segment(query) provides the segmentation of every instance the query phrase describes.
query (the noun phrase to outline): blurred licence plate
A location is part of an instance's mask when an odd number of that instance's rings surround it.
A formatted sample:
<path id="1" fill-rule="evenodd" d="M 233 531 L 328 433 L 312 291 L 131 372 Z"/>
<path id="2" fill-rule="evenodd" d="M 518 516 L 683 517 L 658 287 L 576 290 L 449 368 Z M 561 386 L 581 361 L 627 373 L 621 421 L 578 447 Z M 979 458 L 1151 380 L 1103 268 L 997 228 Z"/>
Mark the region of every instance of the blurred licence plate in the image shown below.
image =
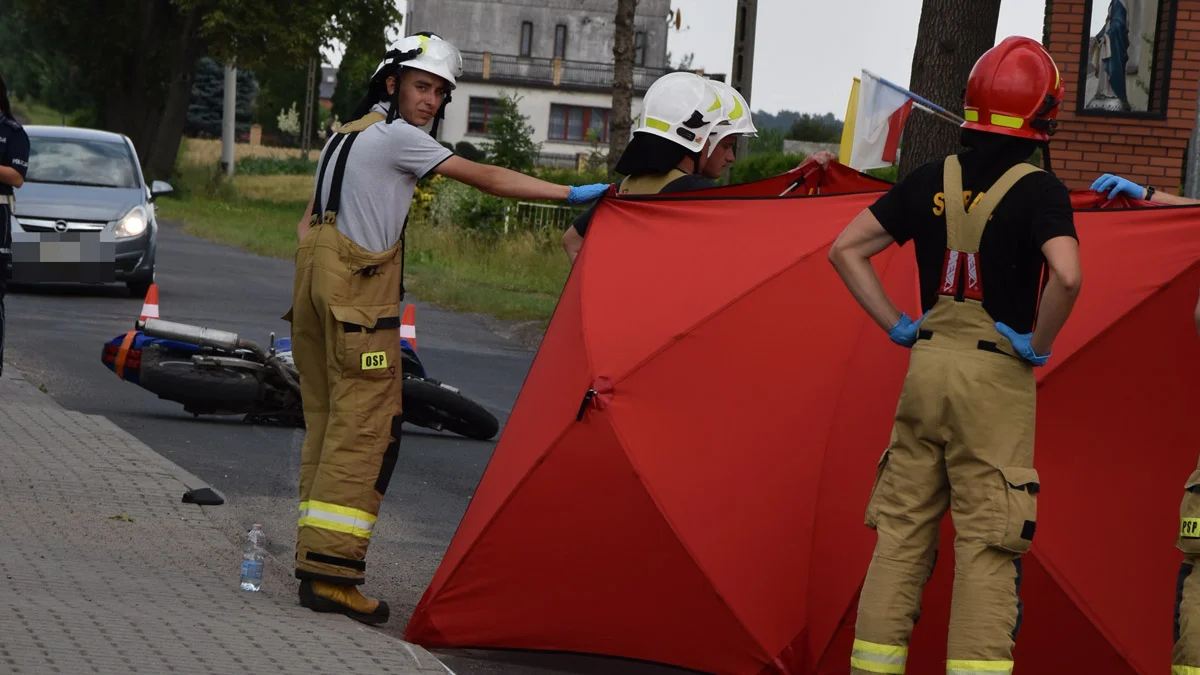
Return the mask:
<path id="1" fill-rule="evenodd" d="M 12 280 L 16 282 L 69 282 L 102 283 L 115 281 L 116 272 L 116 241 L 110 236 L 102 236 L 103 232 L 12 232 Z"/>

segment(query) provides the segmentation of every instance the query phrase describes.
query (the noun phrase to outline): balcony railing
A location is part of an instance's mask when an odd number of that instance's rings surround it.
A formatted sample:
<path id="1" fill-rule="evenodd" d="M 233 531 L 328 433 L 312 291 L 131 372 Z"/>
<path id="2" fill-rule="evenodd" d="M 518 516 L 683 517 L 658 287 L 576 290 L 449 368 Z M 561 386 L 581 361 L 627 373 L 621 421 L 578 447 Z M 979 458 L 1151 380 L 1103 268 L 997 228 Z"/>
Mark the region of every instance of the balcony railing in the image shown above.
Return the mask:
<path id="1" fill-rule="evenodd" d="M 512 84 L 582 90 L 611 91 L 615 67 L 609 64 L 542 58 L 522 57 L 484 52 L 463 52 L 464 79 Z M 636 93 L 643 93 L 660 77 L 669 71 L 662 68 L 634 67 L 633 88 Z"/>

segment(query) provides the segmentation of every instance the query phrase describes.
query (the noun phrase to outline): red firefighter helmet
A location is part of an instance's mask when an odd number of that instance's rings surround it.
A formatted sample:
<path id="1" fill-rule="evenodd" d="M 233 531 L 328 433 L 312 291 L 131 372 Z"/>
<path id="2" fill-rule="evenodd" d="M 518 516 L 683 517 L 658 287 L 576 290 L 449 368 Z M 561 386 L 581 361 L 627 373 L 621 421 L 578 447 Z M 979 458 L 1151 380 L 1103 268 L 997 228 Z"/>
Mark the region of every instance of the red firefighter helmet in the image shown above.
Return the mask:
<path id="1" fill-rule="evenodd" d="M 1015 36 L 1007 38 L 980 57 L 970 73 L 964 99 L 964 128 L 1042 141 L 1047 141 L 1057 128 L 1057 117 L 1063 99 L 1064 87 L 1057 65 L 1039 42 L 1026 37 Z"/>

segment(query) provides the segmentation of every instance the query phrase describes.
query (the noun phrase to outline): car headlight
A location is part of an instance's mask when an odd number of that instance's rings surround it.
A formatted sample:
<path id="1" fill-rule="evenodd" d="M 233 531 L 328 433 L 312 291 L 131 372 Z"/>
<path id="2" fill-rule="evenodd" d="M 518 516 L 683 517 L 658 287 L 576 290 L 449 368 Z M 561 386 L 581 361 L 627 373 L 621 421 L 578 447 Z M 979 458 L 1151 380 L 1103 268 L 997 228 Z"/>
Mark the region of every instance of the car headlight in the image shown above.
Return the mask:
<path id="1" fill-rule="evenodd" d="M 144 208 L 139 205 L 130 210 L 118 223 L 114 231 L 116 238 L 126 238 L 138 236 L 145 232 L 148 222 L 147 214 Z"/>

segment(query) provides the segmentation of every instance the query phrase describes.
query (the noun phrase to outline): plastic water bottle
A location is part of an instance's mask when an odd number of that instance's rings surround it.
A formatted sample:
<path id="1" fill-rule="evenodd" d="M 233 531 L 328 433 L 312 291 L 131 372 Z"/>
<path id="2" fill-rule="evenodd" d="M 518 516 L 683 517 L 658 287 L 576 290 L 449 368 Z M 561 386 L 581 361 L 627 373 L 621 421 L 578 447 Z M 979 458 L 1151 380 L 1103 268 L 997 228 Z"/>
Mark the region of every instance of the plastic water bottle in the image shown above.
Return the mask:
<path id="1" fill-rule="evenodd" d="M 266 537 L 261 524 L 254 524 L 252 528 L 248 533 L 244 549 L 241 571 L 240 586 L 242 590 L 256 592 L 261 589 L 265 552 L 264 545 Z"/>

